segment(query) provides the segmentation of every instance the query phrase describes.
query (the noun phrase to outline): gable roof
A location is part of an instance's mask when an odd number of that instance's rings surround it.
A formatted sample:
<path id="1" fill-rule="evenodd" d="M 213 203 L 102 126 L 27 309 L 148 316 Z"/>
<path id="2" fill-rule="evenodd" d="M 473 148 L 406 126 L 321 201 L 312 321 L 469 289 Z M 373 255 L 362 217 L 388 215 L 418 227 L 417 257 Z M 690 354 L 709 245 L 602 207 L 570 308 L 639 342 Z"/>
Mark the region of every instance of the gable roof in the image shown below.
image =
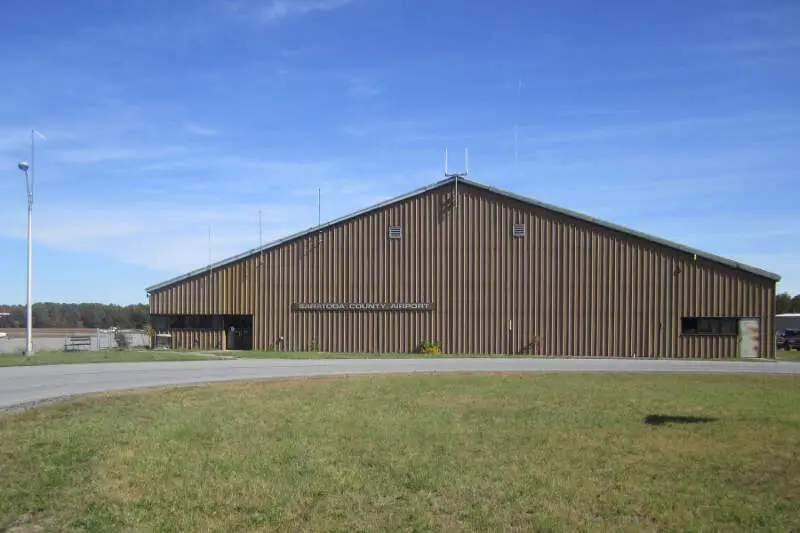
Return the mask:
<path id="1" fill-rule="evenodd" d="M 628 228 L 583 214 L 530 198 L 465 178 L 447 178 L 336 219 L 247 251 L 146 288 L 146 292 L 150 293 L 182 281 L 221 267 L 231 264 L 254 254 L 274 248 L 349 220 L 453 183 L 457 179 L 461 183 L 550 211 L 652 242 L 676 250 L 701 257 L 710 261 L 777 281 L 781 279 L 779 275 L 726 258 Z"/>

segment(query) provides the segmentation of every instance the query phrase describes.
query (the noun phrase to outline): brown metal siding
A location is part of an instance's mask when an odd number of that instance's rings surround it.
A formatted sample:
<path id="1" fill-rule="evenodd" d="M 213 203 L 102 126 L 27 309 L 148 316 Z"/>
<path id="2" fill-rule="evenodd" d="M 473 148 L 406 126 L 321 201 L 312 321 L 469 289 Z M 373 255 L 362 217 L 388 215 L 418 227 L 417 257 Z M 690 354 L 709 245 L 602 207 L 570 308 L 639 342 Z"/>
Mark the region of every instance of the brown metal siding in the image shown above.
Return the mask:
<path id="1" fill-rule="evenodd" d="M 633 236 L 463 184 L 455 209 L 452 185 L 435 189 L 263 252 L 263 270 L 259 254 L 152 293 L 150 303 L 153 314 L 254 314 L 254 348 L 261 349 L 379 352 L 409 352 L 426 339 L 442 342 L 445 352 L 658 357 L 731 357 L 737 353 L 737 337 L 685 337 L 680 335 L 681 316 L 760 316 L 763 355 L 774 357 L 772 336 L 775 282 Z M 291 311 L 293 302 L 432 302 L 436 307 L 432 312 Z M 389 240 L 388 227 L 395 224 L 402 226 L 402 240 Z M 525 223 L 526 237 L 512 238 L 512 224 Z"/>
<path id="2" fill-rule="evenodd" d="M 178 350 L 217 350 L 224 349 L 225 345 L 225 333 L 221 330 L 189 329 L 170 329 L 159 331 L 159 333 L 168 333 L 172 335 L 171 342 L 171 348 Z"/>

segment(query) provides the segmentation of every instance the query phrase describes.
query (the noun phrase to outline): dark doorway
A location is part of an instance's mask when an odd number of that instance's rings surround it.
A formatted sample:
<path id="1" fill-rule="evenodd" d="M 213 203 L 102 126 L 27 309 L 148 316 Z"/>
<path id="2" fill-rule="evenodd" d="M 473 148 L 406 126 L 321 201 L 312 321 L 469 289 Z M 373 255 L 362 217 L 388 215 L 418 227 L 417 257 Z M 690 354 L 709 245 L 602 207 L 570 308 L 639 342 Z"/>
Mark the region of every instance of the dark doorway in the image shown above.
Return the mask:
<path id="1" fill-rule="evenodd" d="M 226 350 L 252 350 L 253 342 L 253 319 L 252 315 L 225 315 L 223 318 L 223 323 L 226 334 Z"/>

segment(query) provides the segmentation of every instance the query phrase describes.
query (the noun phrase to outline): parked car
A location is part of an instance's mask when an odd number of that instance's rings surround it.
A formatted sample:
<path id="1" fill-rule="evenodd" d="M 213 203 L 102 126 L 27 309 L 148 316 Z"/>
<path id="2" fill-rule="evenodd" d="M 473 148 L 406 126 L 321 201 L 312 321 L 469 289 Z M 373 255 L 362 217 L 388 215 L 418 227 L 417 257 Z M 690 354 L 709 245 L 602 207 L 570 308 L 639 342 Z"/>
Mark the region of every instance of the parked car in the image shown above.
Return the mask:
<path id="1" fill-rule="evenodd" d="M 790 350 L 793 349 L 800 349 L 800 330 L 796 329 L 786 329 L 778 332 L 776 342 L 778 349 Z"/>

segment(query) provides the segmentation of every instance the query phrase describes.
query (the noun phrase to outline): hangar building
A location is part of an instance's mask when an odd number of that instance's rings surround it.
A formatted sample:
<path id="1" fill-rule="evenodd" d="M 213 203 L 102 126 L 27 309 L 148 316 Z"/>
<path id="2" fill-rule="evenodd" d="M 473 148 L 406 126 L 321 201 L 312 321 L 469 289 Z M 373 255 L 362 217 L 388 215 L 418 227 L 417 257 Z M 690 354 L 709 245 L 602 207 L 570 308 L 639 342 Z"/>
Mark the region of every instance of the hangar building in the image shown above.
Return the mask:
<path id="1" fill-rule="evenodd" d="M 388 353 L 415 351 L 425 341 L 440 344 L 443 352 L 460 353 L 691 358 L 774 357 L 775 274 L 466 179 L 453 177 L 156 285 L 147 289 L 155 334 L 169 335 L 174 348 Z"/>

